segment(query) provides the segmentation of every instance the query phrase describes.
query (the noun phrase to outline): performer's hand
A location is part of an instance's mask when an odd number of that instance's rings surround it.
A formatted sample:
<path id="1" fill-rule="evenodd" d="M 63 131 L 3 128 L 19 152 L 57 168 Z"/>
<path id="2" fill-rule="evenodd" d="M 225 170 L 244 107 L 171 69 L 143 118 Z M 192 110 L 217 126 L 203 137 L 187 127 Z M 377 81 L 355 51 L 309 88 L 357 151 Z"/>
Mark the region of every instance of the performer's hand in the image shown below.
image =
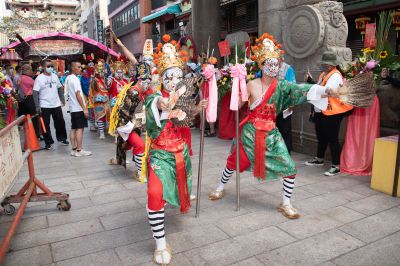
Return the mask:
<path id="1" fill-rule="evenodd" d="M 388 77 L 389 75 L 389 70 L 387 68 L 383 68 L 381 73 L 381 77 L 384 79 Z"/>
<path id="2" fill-rule="evenodd" d="M 203 100 L 200 101 L 197 107 L 198 108 L 198 112 L 202 111 L 202 109 L 206 109 L 208 106 L 208 100 L 203 99 Z"/>
<path id="3" fill-rule="evenodd" d="M 157 105 L 158 109 L 163 110 L 168 110 L 168 100 L 167 98 L 159 97 L 158 100 Z"/>

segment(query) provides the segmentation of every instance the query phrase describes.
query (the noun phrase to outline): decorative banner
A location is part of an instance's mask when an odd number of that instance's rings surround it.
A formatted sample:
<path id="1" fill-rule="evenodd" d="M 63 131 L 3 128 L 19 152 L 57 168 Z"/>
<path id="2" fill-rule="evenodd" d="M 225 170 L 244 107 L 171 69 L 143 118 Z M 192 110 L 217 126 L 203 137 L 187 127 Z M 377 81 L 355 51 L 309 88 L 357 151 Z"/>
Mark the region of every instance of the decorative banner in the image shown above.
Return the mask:
<path id="1" fill-rule="evenodd" d="M 34 55 L 45 56 L 43 55 L 52 56 L 70 55 L 79 54 L 83 54 L 83 42 L 78 40 L 34 40 L 30 42 L 31 48 L 28 55 Z"/>
<path id="2" fill-rule="evenodd" d="M 251 55 L 251 48 L 250 41 L 246 41 L 245 43 L 245 47 L 246 57 L 250 57 Z"/>
<path id="3" fill-rule="evenodd" d="M 103 20 L 102 19 L 98 19 L 96 23 L 97 23 L 96 30 L 97 28 L 97 41 L 103 44 L 105 43 L 104 32 Z"/>
<path id="4" fill-rule="evenodd" d="M 229 42 L 227 40 L 223 40 L 225 41 L 218 42 L 219 52 L 220 50 L 220 56 L 222 57 L 229 56 L 231 54 Z"/>
<path id="5" fill-rule="evenodd" d="M 376 46 L 376 23 L 370 23 L 366 24 L 366 30 L 364 42 L 364 47 L 375 48 Z"/>
<path id="6" fill-rule="evenodd" d="M 14 126 L 10 131 L 0 138 L 0 201 L 2 201 L 12 186 L 13 182 L 22 166 L 23 162 L 19 131 L 17 126 Z"/>

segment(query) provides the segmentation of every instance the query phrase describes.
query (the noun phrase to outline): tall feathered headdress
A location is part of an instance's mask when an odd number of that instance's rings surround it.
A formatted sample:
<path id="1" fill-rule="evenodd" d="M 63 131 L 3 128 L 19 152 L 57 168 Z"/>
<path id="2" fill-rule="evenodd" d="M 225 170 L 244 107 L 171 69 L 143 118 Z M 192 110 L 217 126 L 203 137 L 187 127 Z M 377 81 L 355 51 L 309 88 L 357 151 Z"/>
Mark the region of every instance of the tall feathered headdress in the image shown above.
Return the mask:
<path id="1" fill-rule="evenodd" d="M 257 39 L 255 45 L 252 47 L 253 55 L 251 59 L 256 62 L 260 64 L 263 64 L 266 59 L 269 58 L 273 58 L 282 59 L 282 58 L 284 54 L 284 50 L 281 49 L 282 47 L 274 38 L 273 36 L 266 33 L 265 32 L 262 36 Z"/>
<path id="2" fill-rule="evenodd" d="M 154 63 L 156 64 L 159 74 L 162 75 L 164 71 L 168 69 L 173 67 L 177 67 L 181 69 L 184 69 L 185 64 L 187 60 L 187 55 L 186 51 L 180 51 L 180 45 L 174 40 L 171 41 L 171 37 L 168 35 L 163 35 L 162 39 L 165 43 L 159 43 L 156 49 L 156 53 L 153 54 Z"/>

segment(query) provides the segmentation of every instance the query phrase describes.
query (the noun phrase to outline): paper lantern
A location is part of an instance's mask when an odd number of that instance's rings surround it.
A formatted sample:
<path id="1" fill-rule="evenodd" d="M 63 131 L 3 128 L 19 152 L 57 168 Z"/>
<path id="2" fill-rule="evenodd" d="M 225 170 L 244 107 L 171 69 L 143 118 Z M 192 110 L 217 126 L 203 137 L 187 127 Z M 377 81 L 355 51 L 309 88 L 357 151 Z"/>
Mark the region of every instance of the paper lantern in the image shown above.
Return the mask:
<path id="1" fill-rule="evenodd" d="M 369 17 L 367 17 L 362 15 L 362 16 L 356 19 L 355 20 L 356 25 L 356 29 L 359 30 L 362 36 L 362 39 L 364 39 L 365 32 L 366 28 L 366 24 L 372 19 Z"/>

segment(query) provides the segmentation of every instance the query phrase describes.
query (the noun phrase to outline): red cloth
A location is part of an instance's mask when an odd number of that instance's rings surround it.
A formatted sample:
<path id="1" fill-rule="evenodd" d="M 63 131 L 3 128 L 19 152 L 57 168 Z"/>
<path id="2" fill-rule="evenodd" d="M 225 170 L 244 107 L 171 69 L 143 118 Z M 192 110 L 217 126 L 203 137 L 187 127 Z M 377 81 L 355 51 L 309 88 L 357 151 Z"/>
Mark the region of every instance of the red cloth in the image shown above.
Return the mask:
<path id="1" fill-rule="evenodd" d="M 114 78 L 113 77 L 109 92 L 110 98 L 112 98 L 117 97 L 119 92 L 122 88 L 124 85 L 128 84 L 128 80 L 124 79 L 118 80 Z"/>
<path id="2" fill-rule="evenodd" d="M 157 211 L 163 208 L 165 204 L 165 200 L 163 198 L 163 187 L 162 183 L 157 176 L 149 164 L 148 171 L 149 171 L 148 182 L 148 207 L 150 210 Z"/>
<path id="3" fill-rule="evenodd" d="M 191 141 L 191 131 L 190 127 L 180 127 L 180 132 L 185 142 L 188 146 L 190 154 L 191 157 L 193 155 Z"/>
<path id="4" fill-rule="evenodd" d="M 132 149 L 132 153 L 135 155 L 142 154 L 145 152 L 145 143 L 143 140 L 137 133 L 133 132 L 129 135 L 127 142 L 127 146 L 126 148 L 127 150 Z"/>
<path id="5" fill-rule="evenodd" d="M 355 108 L 353 112 L 349 117 L 347 127 L 345 142 L 342 150 L 340 162 L 340 171 L 354 175 L 371 175 L 374 149 L 374 143 L 375 139 L 380 137 L 380 109 L 378 97 L 375 96 L 372 106 L 367 108 Z"/>
<path id="6" fill-rule="evenodd" d="M 235 112 L 230 110 L 230 104 L 231 92 L 229 92 L 222 98 L 221 102 L 220 111 L 218 120 L 218 137 L 222 139 L 232 139 L 234 138 L 236 134 L 235 123 Z M 246 104 L 240 109 L 239 114 L 239 121 L 240 121 L 245 117 L 247 110 L 247 104 Z"/>

